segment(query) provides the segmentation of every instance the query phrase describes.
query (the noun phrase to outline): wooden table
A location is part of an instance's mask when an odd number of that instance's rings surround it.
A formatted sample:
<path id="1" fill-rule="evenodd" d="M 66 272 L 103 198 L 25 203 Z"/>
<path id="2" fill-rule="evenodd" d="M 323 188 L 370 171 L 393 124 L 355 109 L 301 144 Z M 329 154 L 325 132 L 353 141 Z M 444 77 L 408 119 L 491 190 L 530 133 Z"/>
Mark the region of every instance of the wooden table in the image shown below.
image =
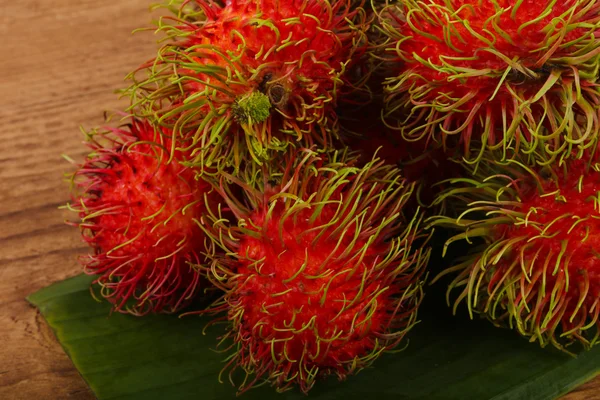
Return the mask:
<path id="1" fill-rule="evenodd" d="M 123 77 L 140 63 L 152 57 L 156 45 L 151 33 L 131 35 L 132 29 L 149 25 L 151 16 L 148 12 L 149 0 L 127 0 L 108 2 L 85 0 L 0 0 L 0 45 L 2 57 L 0 64 L 0 399 L 94 399 L 93 395 L 75 369 L 39 313 L 24 300 L 27 295 L 51 283 L 81 273 L 75 256 L 86 251 L 76 230 L 62 223 L 70 215 L 57 208 L 68 201 L 68 186 L 63 180 L 63 173 L 72 167 L 60 156 L 64 153 L 80 161 L 85 152 L 78 126 L 90 128 L 103 123 L 103 110 L 114 110 L 126 106 L 112 91 L 124 86 Z M 583 400 L 600 399 L 600 377 L 566 396 L 564 400 Z"/>

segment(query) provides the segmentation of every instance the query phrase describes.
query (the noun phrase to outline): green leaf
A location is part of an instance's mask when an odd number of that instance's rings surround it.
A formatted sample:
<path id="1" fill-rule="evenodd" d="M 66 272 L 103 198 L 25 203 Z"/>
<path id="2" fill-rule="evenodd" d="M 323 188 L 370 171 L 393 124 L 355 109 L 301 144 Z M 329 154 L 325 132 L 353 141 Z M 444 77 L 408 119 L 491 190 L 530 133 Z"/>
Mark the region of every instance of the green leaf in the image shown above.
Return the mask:
<path id="1" fill-rule="evenodd" d="M 600 372 L 600 346 L 575 358 L 529 343 L 511 331 L 494 328 L 487 322 L 452 317 L 434 296 L 420 314 L 421 323 L 411 332 L 409 348 L 399 353 L 386 355 L 375 362 L 374 366 L 343 382 L 332 379 L 319 383 L 310 394 L 310 399 L 402 399 L 407 400 L 552 399 L 566 393 Z M 138 317 L 109 313 L 109 305 L 94 300 L 89 293 L 90 277 L 79 276 L 42 289 L 27 299 L 39 308 L 77 368 L 99 399 L 197 399 L 208 400 L 233 398 L 236 390 L 228 381 L 219 384 L 218 377 L 225 355 L 214 351 L 220 327 L 212 327 L 202 334 L 208 319 L 193 316 L 182 318 L 167 315 Z M 246 392 L 241 399 L 306 399 L 297 392 L 277 394 L 271 387 L 263 387 Z"/>

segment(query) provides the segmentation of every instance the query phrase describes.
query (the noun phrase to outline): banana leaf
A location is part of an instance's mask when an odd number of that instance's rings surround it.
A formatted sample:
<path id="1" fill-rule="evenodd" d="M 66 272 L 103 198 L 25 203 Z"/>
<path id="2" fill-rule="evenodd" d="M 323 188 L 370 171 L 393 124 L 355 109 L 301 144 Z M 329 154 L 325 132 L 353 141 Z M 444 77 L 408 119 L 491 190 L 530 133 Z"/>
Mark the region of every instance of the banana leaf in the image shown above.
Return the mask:
<path id="1" fill-rule="evenodd" d="M 342 399 L 465 400 L 510 399 L 537 400 L 557 398 L 600 373 L 600 347 L 573 357 L 548 348 L 542 349 L 508 330 L 495 328 L 485 321 L 451 316 L 446 306 L 433 295 L 423 306 L 419 315 L 421 322 L 410 333 L 408 347 L 403 351 L 381 357 L 372 367 L 342 382 L 333 378 L 319 382 L 307 397 L 314 399 Z M 52 285 L 29 296 L 28 300 L 40 310 L 76 367 L 99 399 L 199 399 L 206 400 L 229 399 L 235 397 L 236 391 L 225 375 L 219 382 L 219 375 L 227 355 L 216 351 L 217 338 L 222 328 L 217 325 L 204 329 L 209 319 L 205 317 L 191 316 L 180 318 L 170 315 L 152 315 L 139 318 L 110 312 L 109 306 L 92 298 L 89 291 L 92 278 L 83 275 Z M 294 391 L 277 394 L 272 387 L 262 386 L 242 394 L 241 399 L 279 400 L 306 399 L 304 395 Z"/>

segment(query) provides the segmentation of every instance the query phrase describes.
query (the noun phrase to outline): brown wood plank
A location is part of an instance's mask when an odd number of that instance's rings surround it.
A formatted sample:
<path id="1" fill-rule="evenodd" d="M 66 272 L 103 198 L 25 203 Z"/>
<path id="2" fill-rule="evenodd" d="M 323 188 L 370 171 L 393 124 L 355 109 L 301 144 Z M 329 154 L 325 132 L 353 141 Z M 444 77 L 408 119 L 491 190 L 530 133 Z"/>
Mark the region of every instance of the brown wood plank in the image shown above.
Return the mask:
<path id="1" fill-rule="evenodd" d="M 114 110 L 127 105 L 112 92 L 124 85 L 123 78 L 130 70 L 151 57 L 156 46 L 151 33 L 131 35 L 133 29 L 149 25 L 151 17 L 148 11 L 150 0 L 133 0 L 109 2 L 86 0 L 0 0 L 0 46 L 3 56 L 0 66 L 0 215 L 0 399 L 94 399 L 92 394 L 65 354 L 41 316 L 25 302 L 25 296 L 51 283 L 80 273 L 76 257 L 85 251 L 76 229 L 67 228 L 62 221 L 69 216 L 57 208 L 68 200 L 67 184 L 63 182 L 63 174 L 70 166 L 60 157 L 63 152 L 79 159 L 85 152 L 78 126 L 89 128 L 101 124 L 103 110 Z M 600 400 L 600 377 L 570 393 L 564 400 Z"/>
<path id="2" fill-rule="evenodd" d="M 42 317 L 24 300 L 27 295 L 51 283 L 81 273 L 76 256 L 86 251 L 76 230 L 62 223 L 69 215 L 58 207 L 68 201 L 68 186 L 62 175 L 71 167 L 61 156 L 64 152 L 79 160 L 85 152 L 78 126 L 89 128 L 102 124 L 104 110 L 115 110 L 126 106 L 128 102 L 119 100 L 114 90 L 124 87 L 124 76 L 140 63 L 152 57 L 156 48 L 155 39 L 151 33 L 130 34 L 134 29 L 149 25 L 152 17 L 148 12 L 150 0 L 134 0 L 110 2 L 63 0 L 25 0 L 17 2 L 2 0 L 0 6 L 0 45 L 4 54 L 0 67 L 0 276 L 0 399 L 94 399 L 93 395 L 60 346 Z"/>

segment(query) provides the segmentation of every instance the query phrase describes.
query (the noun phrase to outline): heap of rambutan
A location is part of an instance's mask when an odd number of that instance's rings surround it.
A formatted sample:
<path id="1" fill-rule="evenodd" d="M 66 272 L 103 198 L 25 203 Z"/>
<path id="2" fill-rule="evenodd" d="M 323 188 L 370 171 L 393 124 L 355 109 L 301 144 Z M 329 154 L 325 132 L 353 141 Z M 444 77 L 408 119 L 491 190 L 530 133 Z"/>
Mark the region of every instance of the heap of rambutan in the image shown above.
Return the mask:
<path id="1" fill-rule="evenodd" d="M 214 315 L 226 327 L 219 343 L 231 352 L 224 369 L 241 393 L 264 382 L 282 391 L 296 387 L 306 394 L 319 378 L 334 374 L 341 380 L 371 365 L 382 354 L 396 348 L 416 323 L 430 252 L 430 232 L 421 226 L 424 204 L 441 215 L 430 218 L 430 227 L 451 229 L 455 235 L 446 243 L 478 241 L 468 254 L 441 275 L 456 275 L 448 291 L 461 290 L 456 305 L 466 301 L 470 313 L 483 314 L 495 324 L 512 327 L 533 341 L 562 348 L 577 341 L 589 349 L 600 337 L 600 224 L 600 162 L 596 154 L 600 125 L 600 2 L 590 0 L 542 1 L 402 0 L 371 1 L 371 12 L 362 0 L 172 0 L 166 6 L 175 15 L 159 20 L 159 30 L 168 37 L 156 57 L 130 74 L 128 125 L 87 134 L 93 152 L 72 176 L 76 193 L 69 207 L 80 215 L 79 227 L 94 253 L 81 260 L 115 310 L 135 314 L 181 311 L 205 287 L 220 290 L 218 300 L 206 309 L 189 309 L 188 314 Z"/>
<path id="2" fill-rule="evenodd" d="M 385 81 L 386 120 L 410 140 L 427 137 L 443 143 L 449 136 L 458 135 L 464 146 L 464 157 L 474 162 L 480 158 L 482 149 L 502 149 L 498 157 L 509 158 L 520 152 L 531 153 L 541 145 L 552 158 L 568 156 L 597 142 L 600 125 L 600 91 L 597 79 L 600 62 L 600 3 L 594 0 L 538 1 L 512 1 L 432 0 L 427 2 L 407 1 L 387 3 L 378 10 L 380 37 L 378 55 L 384 59 L 388 77 Z M 472 148 L 471 139 L 479 140 L 479 148 Z"/>
<path id="3" fill-rule="evenodd" d="M 419 224 L 421 216 L 403 215 L 403 206 L 411 194 L 414 184 L 406 184 L 398 169 L 374 160 L 361 167 L 353 166 L 354 160 L 344 152 L 327 154 L 318 157 L 313 152 L 302 150 L 297 153 L 289 153 L 277 162 L 246 171 L 241 179 L 222 175 L 221 194 L 237 219 L 236 224 L 216 212 L 210 214 L 205 229 L 224 252 L 213 260 L 210 275 L 214 284 L 225 291 L 224 297 L 213 306 L 212 311 L 226 311 L 223 319 L 231 323 L 222 341 L 231 344 L 235 351 L 227 364 L 231 374 L 239 367 L 247 374 L 239 388 L 242 392 L 264 381 L 282 391 L 297 385 L 306 394 L 317 378 L 333 374 L 342 379 L 368 366 L 383 353 L 396 347 L 416 321 L 416 311 L 422 297 L 423 268 L 428 260 L 429 250 Z M 232 195 L 231 188 L 240 185 L 245 196 Z"/>
<path id="4" fill-rule="evenodd" d="M 330 148 L 337 133 L 337 117 L 335 110 L 340 95 L 362 89 L 365 71 L 358 71 L 360 58 L 366 50 L 365 32 L 368 27 L 363 1 L 345 0 L 271 0 L 233 1 L 194 0 L 185 2 L 178 8 L 176 18 L 162 18 L 160 28 L 168 37 L 169 43 L 162 47 L 156 59 L 145 64 L 130 77 L 135 81 L 129 91 L 132 98 L 132 110 L 143 117 L 151 117 L 180 137 L 186 138 L 195 160 L 203 166 L 216 165 L 239 167 L 244 158 L 260 164 L 277 153 L 271 150 L 284 150 L 288 143 L 300 141 L 306 146 L 316 145 L 323 149 Z"/>
<path id="5" fill-rule="evenodd" d="M 196 172 L 180 163 L 184 155 L 177 150 L 171 160 L 171 134 L 164 130 L 155 130 L 148 122 L 132 119 L 128 127 L 88 133 L 87 137 L 92 153 L 71 177 L 77 189 L 69 208 L 79 214 L 80 222 L 76 223 L 82 230 L 83 236 L 94 252 L 82 259 L 86 272 L 98 276 L 95 282 L 101 286 L 101 295 L 113 303 L 115 310 L 135 314 L 144 314 L 150 312 L 176 312 L 186 305 L 198 293 L 202 278 L 192 266 L 204 262 L 203 252 L 205 236 L 198 223 L 209 204 L 217 201 L 217 194 L 213 192 L 210 185 L 196 176 Z"/>
<path id="6" fill-rule="evenodd" d="M 453 180 L 452 187 L 441 195 L 458 205 L 458 209 L 462 211 L 458 217 L 440 216 L 433 220 L 433 225 L 462 231 L 447 242 L 465 241 L 473 244 L 471 252 L 443 274 L 458 274 L 448 289 L 461 291 L 454 308 L 465 301 L 470 313 L 481 313 L 496 324 L 510 327 L 543 346 L 549 343 L 561 349 L 574 342 L 581 342 L 586 349 L 597 343 L 600 335 L 600 255 L 598 251 L 600 244 L 600 165 L 595 157 L 588 152 L 580 159 L 571 159 L 558 165 L 530 167 L 516 160 L 482 165 L 475 171 L 469 168 L 467 177 Z"/>

